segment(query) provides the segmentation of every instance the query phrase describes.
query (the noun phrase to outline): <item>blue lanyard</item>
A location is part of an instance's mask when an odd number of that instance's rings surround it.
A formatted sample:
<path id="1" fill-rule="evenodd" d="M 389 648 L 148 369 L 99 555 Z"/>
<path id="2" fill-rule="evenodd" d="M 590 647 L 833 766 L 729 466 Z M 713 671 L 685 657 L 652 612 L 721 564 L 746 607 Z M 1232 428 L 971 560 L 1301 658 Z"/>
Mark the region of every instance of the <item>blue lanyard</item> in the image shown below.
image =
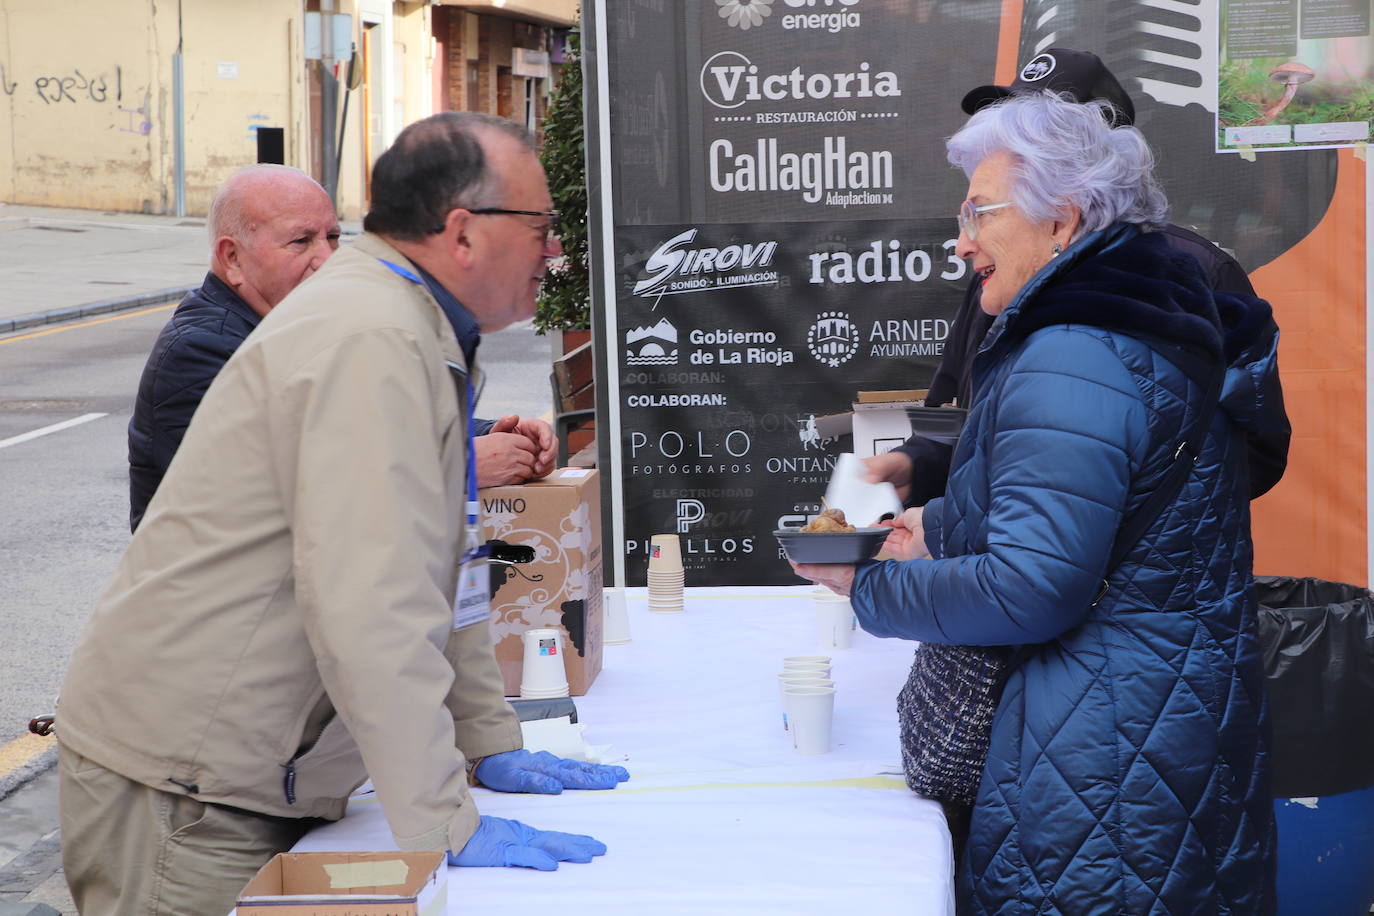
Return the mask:
<path id="1" fill-rule="evenodd" d="M 474 392 L 469 372 L 463 372 L 467 405 L 466 426 L 467 450 L 466 470 L 467 486 L 467 511 L 469 524 L 476 524 L 478 520 L 475 508 L 478 504 L 476 466 L 473 425 L 475 406 Z M 421 277 L 408 268 L 382 258 L 376 258 L 385 266 L 398 275 L 424 288 L 426 285 Z M 457 364 L 449 363 L 450 368 L 457 369 Z"/>

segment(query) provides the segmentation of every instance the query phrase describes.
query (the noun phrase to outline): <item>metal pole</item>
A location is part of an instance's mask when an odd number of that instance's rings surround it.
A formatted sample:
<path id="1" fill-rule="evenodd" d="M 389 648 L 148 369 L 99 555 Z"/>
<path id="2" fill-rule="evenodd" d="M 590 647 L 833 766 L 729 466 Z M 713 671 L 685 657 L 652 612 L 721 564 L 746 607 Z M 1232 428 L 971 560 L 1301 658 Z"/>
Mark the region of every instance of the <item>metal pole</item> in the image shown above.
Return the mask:
<path id="1" fill-rule="evenodd" d="M 352 45 L 350 49 L 350 57 L 345 71 L 344 90 L 344 96 L 338 134 L 338 141 L 335 162 L 335 173 L 336 179 L 340 169 L 343 149 L 345 141 L 348 116 L 348 105 L 351 93 L 355 86 L 356 45 Z"/>
<path id="2" fill-rule="evenodd" d="M 174 194 L 175 216 L 182 217 L 186 216 L 186 205 L 185 182 L 186 174 L 183 57 L 179 51 L 173 55 L 173 105 L 174 135 Z"/>
<path id="3" fill-rule="evenodd" d="M 333 22 L 334 0 L 321 0 L 321 125 L 323 184 L 332 201 L 337 201 L 337 190 L 338 174 L 336 154 L 337 84 L 334 73 Z"/>

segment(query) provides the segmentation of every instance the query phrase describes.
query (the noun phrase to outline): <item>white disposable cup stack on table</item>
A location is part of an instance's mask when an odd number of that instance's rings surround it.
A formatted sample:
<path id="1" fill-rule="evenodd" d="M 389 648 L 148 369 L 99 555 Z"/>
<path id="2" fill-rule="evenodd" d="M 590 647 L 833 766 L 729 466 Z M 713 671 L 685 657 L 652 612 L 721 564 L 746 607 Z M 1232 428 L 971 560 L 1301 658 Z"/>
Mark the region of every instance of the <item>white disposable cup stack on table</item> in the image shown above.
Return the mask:
<path id="1" fill-rule="evenodd" d="M 521 699 L 542 699 L 567 696 L 569 686 L 566 678 L 560 632 L 557 628 L 535 628 L 523 632 L 523 662 L 520 695 Z"/>
<path id="2" fill-rule="evenodd" d="M 831 670 L 831 663 L 829 657 L 821 656 L 794 656 L 783 659 L 783 671 L 804 672 L 818 675 L 822 677 L 828 677 Z"/>
<path id="3" fill-rule="evenodd" d="M 816 592 L 813 596 L 813 605 L 816 617 L 816 631 L 818 646 L 824 649 L 848 649 L 851 644 L 854 621 L 853 609 L 847 597 L 834 594 L 828 590 Z"/>
<path id="4" fill-rule="evenodd" d="M 682 565 L 680 539 L 676 534 L 653 535 L 650 545 L 650 553 L 647 576 L 649 610 L 657 612 L 680 612 L 683 608 L 684 569 Z"/>
<path id="5" fill-rule="evenodd" d="M 828 753 L 830 749 L 835 691 L 834 686 L 792 686 L 785 690 L 786 713 L 790 727 L 794 750 L 802 755 L 816 755 Z"/>
<path id="6" fill-rule="evenodd" d="M 603 645 L 618 645 L 630 642 L 631 638 L 624 587 L 605 587 L 603 591 Z"/>
<path id="7" fill-rule="evenodd" d="M 822 677 L 812 673 L 798 673 L 794 671 L 784 671 L 777 676 L 779 687 L 779 697 L 784 731 L 788 730 L 786 691 L 792 687 L 834 687 L 834 682 L 827 677 Z"/>

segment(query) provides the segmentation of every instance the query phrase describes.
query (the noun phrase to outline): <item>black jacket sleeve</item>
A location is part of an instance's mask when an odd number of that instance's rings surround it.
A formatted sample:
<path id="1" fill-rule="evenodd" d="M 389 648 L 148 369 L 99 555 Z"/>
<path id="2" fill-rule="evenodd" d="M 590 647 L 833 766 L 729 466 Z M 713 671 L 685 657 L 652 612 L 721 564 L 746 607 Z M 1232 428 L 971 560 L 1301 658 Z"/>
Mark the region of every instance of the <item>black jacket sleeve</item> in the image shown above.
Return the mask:
<path id="1" fill-rule="evenodd" d="M 927 407 L 938 407 L 956 400 L 961 407 L 967 407 L 972 394 L 972 370 L 974 358 L 993 319 L 980 309 L 977 284 L 971 282 L 967 288 L 963 302 L 954 320 L 939 363 L 932 379 L 925 402 Z M 905 503 L 909 507 L 920 506 L 943 494 L 950 468 L 953 446 L 913 435 L 894 450 L 908 456 L 912 462 L 911 490 Z"/>

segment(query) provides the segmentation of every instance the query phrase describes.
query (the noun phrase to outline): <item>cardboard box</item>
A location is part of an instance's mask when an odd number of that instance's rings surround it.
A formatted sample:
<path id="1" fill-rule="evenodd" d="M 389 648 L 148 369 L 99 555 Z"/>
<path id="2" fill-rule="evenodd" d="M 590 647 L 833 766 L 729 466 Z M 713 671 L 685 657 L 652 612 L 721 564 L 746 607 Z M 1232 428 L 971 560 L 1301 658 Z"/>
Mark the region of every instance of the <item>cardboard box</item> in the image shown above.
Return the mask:
<path id="1" fill-rule="evenodd" d="M 843 435 L 853 435 L 852 451 L 859 458 L 872 457 L 889 451 L 916 433 L 938 440 L 951 443 L 956 440 L 964 412 L 946 407 L 929 409 L 924 406 L 925 390 L 904 390 L 900 391 L 859 391 L 850 413 L 828 415 L 816 418 L 817 432 L 824 438 L 836 438 Z"/>
<path id="2" fill-rule="evenodd" d="M 855 403 L 853 415 L 853 440 L 854 454 L 861 458 L 871 457 L 885 453 L 906 441 L 911 436 L 912 428 L 906 408 L 924 406 L 922 401 L 895 401 L 889 402 Z"/>
<path id="3" fill-rule="evenodd" d="M 313 853 L 282 853 L 273 857 L 239 893 L 236 916 L 441 916 L 447 908 L 447 866 L 444 852 L 321 852 Z"/>
<path id="4" fill-rule="evenodd" d="M 856 403 L 865 404 L 904 402 L 924 402 L 928 393 L 927 389 L 914 390 L 859 391 L 856 396 Z"/>
<path id="5" fill-rule="evenodd" d="M 485 537 L 534 548 L 534 562 L 495 568 L 491 606 L 492 637 L 507 696 L 518 696 L 523 664 L 522 633 L 536 627 L 560 627 L 570 695 L 584 695 L 602 668 L 602 573 L 599 476 L 595 470 L 563 467 L 544 479 L 517 486 L 485 488 L 479 492 Z"/>

